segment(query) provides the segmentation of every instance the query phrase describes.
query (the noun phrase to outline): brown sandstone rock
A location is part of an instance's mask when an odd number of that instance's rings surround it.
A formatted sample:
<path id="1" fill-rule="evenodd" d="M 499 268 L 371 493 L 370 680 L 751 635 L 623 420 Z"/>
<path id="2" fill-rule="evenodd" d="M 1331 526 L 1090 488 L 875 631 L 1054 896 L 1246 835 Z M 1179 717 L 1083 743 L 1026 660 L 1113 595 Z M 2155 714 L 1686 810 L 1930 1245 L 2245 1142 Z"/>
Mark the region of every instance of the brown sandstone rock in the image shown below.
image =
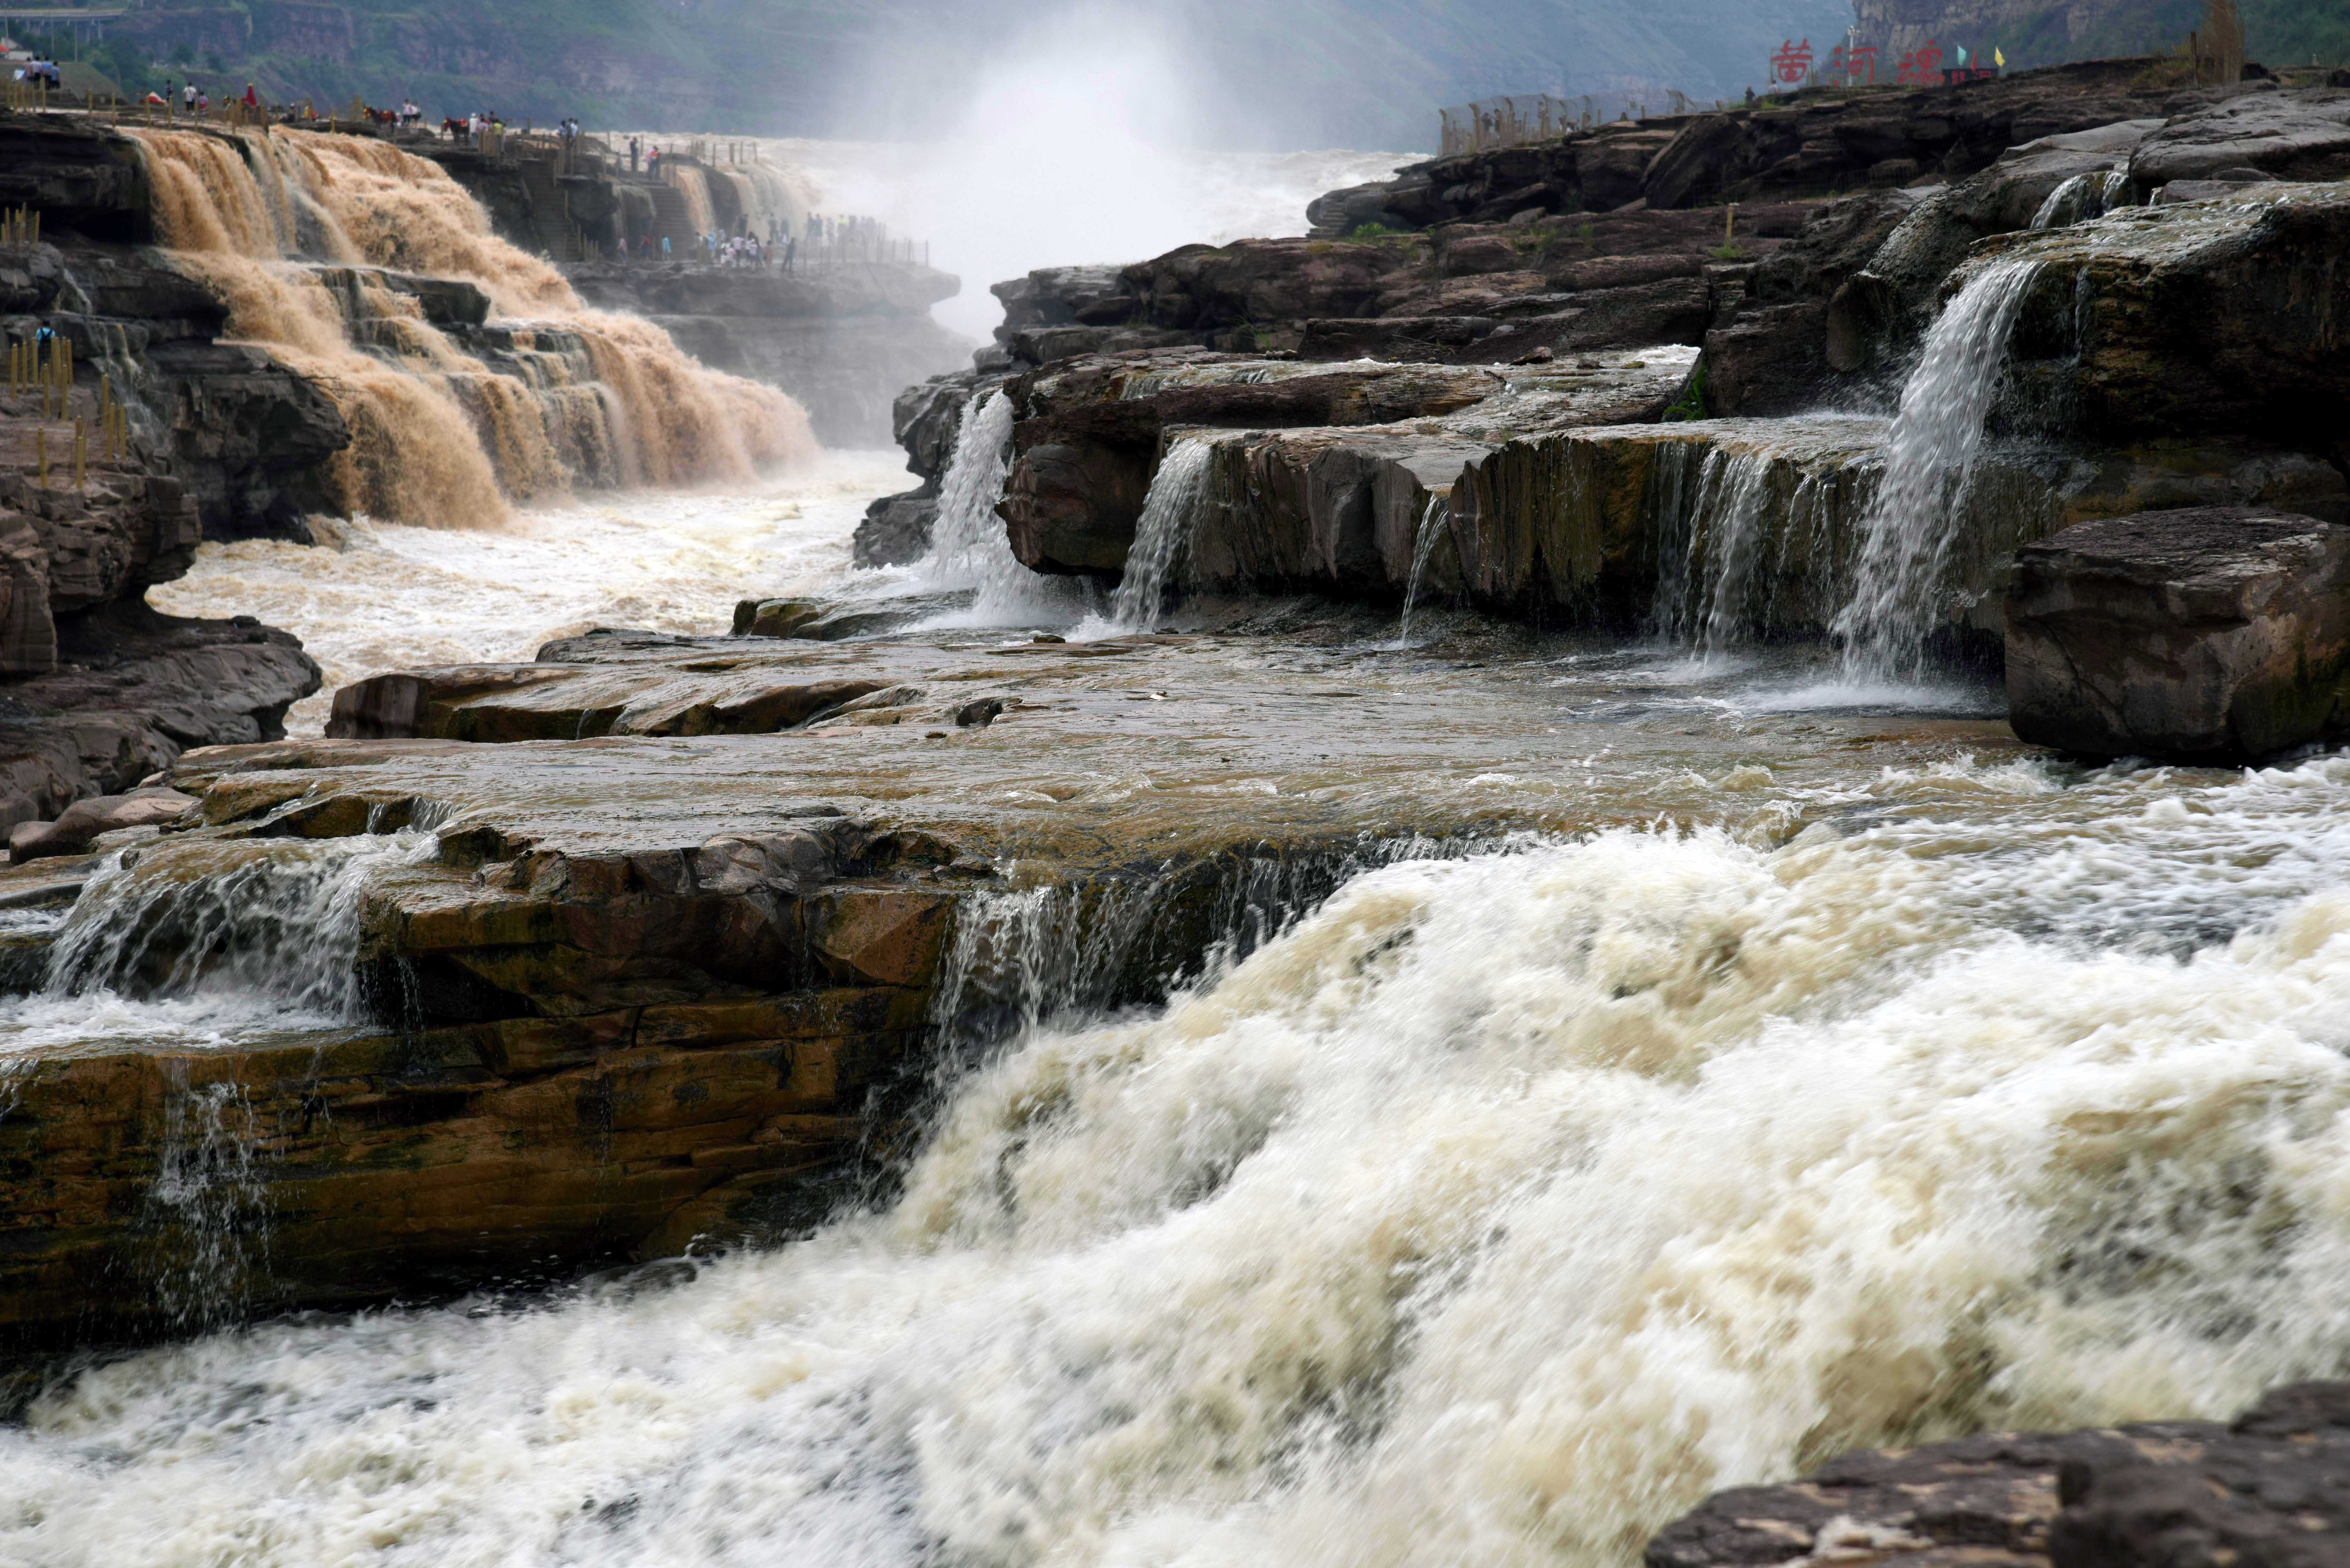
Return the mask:
<path id="1" fill-rule="evenodd" d="M 2076 525 L 2021 551 L 2007 597 L 2007 679 L 2012 724 L 2024 740 L 2093 755 L 2140 754 L 2206 761 L 2258 759 L 2334 732 L 2350 647 L 2350 527 L 2304 517 L 2241 509 L 2198 509 L 2145 514 Z"/>

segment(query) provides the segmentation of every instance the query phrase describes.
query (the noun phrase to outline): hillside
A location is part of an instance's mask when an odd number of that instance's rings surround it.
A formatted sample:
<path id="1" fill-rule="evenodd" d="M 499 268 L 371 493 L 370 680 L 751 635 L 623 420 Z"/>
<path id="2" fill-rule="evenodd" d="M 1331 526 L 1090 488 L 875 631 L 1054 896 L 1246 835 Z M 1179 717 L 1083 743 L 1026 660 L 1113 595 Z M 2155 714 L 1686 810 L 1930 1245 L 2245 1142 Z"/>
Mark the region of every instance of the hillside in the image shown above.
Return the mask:
<path id="1" fill-rule="evenodd" d="M 1856 0 L 1862 25 L 1890 50 L 1908 50 L 1929 38 L 1988 53 L 1996 47 L 2012 67 L 2028 67 L 2080 58 L 2150 54 L 2172 49 L 2199 25 L 2204 0 Z M 2350 0 L 2237 0 L 2249 58 L 2272 66 L 2350 63 Z"/>
<path id="2" fill-rule="evenodd" d="M 193 74 L 214 89 L 255 81 L 275 97 L 386 103 L 412 92 L 434 116 L 483 107 L 542 122 L 569 112 L 595 125 L 629 123 L 781 134 L 917 138 L 940 130 L 970 94 L 975 62 L 1005 51 L 1020 28 L 1048 38 L 1061 29 L 1012 0 L 538 0 L 525 8 L 421 0 L 134 0 L 138 10 L 91 58 L 136 91 Z M 1762 79 L 1766 54 L 1784 36 L 1830 37 L 1850 20 L 1845 0 L 1659 0 L 1634 8 L 1602 0 L 1497 0 L 1475 6 L 1436 0 L 1304 0 L 1272 7 L 1244 0 L 1180 0 L 1144 14 L 1087 12 L 1096 35 L 1131 36 L 1137 53 L 1164 47 L 1214 141 L 1263 147 L 1432 146 L 1437 107 L 1498 91 L 1627 95 L 1662 105 L 1668 88 L 1703 98 L 1734 95 Z"/>

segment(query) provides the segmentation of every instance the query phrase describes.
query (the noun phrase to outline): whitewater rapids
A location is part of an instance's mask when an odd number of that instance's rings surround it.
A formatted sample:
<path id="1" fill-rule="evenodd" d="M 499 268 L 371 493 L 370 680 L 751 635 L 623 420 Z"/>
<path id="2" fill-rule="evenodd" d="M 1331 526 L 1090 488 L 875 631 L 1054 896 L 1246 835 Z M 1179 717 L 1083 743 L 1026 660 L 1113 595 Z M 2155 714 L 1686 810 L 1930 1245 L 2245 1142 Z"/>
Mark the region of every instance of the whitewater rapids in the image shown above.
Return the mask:
<path id="1" fill-rule="evenodd" d="M 708 1262 L 686 1283 L 268 1325 L 132 1356 L 51 1391 L 0 1442 L 0 1563 L 750 1564 L 1629 1563 L 1648 1532 L 1715 1487 L 1787 1477 L 1842 1449 L 1979 1429 L 2230 1413 L 2277 1380 L 2339 1371 L 2350 1351 L 2350 888 L 2343 885 L 2350 758 L 2240 774 L 1956 762 L 1783 803 L 1819 820 L 1785 845 L 1722 830 L 1630 832 L 1368 872 L 1280 939 L 1150 1014 L 1039 1027 L 962 1084 L 897 1199 L 778 1251 Z M 1768 776 L 1724 781 L 1769 806 Z"/>
<path id="2" fill-rule="evenodd" d="M 203 545 L 185 576 L 149 589 L 147 602 L 168 614 L 214 618 L 248 614 L 296 634 L 324 671 L 323 689 L 290 710 L 286 728 L 295 737 L 321 734 L 337 689 L 384 671 L 461 664 L 530 660 L 544 643 L 606 625 L 705 636 L 728 632 L 737 599 L 832 589 L 849 569 L 849 535 L 873 495 L 911 485 L 901 453 L 844 452 L 807 458 L 759 484 L 722 492 L 628 492 L 519 510 L 503 529 L 456 531 L 385 522 L 312 519 L 322 545 L 259 539 Z"/>

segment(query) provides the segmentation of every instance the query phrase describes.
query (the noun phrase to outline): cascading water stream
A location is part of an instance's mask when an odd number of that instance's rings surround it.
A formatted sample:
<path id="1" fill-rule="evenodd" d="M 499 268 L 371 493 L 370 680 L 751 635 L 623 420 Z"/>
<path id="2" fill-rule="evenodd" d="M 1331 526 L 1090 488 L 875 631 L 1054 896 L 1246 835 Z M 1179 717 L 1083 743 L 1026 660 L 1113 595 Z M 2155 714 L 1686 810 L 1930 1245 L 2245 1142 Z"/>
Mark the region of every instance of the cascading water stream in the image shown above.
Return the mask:
<path id="1" fill-rule="evenodd" d="M 977 393 L 963 409 L 954 450 L 941 483 L 930 553 L 919 569 L 927 585 L 937 589 L 981 588 L 1025 570 L 1012 554 L 995 507 L 1002 497 L 1011 462 L 1011 435 L 1016 411 L 1010 398 L 999 389 Z"/>
<path id="2" fill-rule="evenodd" d="M 351 445 L 329 464 L 341 509 L 405 523 L 482 524 L 504 519 L 507 499 L 577 485 L 749 479 L 759 463 L 814 452 L 804 412 L 779 392 L 702 369 L 650 323 L 586 310 L 557 271 L 497 239 L 477 203 L 437 165 L 369 139 L 277 131 L 211 133 L 133 129 L 152 188 L 157 223 L 176 264 L 227 303 L 233 335 L 265 347 L 328 391 L 354 434 Z M 472 281 L 490 296 L 495 317 L 461 348 L 411 297 L 353 267 L 379 267 Z"/>
<path id="3" fill-rule="evenodd" d="M 282 1029 L 290 1019 L 334 1024 L 357 1021 L 364 1012 L 358 962 L 365 888 L 385 867 L 436 854 L 438 842 L 430 833 L 409 831 L 306 843 L 270 840 L 166 843 L 113 866 L 88 883 L 68 913 L 52 946 L 45 1000 L 54 1002 L 101 992 L 168 1002 L 202 999 L 224 1012 Z"/>
<path id="4" fill-rule="evenodd" d="M 1939 618 L 1941 580 L 2013 326 L 2038 268 L 2030 259 L 2010 258 L 1986 266 L 1970 279 L 1935 321 L 1907 385 L 1887 441 L 1882 479 L 1863 519 L 1852 593 L 1833 624 L 1843 647 L 1843 678 L 1848 685 L 1868 685 L 1915 680 L 1923 671 L 1925 643 Z"/>
<path id="5" fill-rule="evenodd" d="M 1439 541 L 1448 530 L 1451 497 L 1447 494 L 1430 494 L 1417 528 L 1412 556 L 1399 620 L 1397 640 L 1399 645 L 1409 645 L 1411 618 L 1430 559 Z"/>
<path id="6" fill-rule="evenodd" d="M 1112 627 L 1124 631 L 1146 631 L 1157 625 L 1165 594 L 1177 578 L 1207 495 L 1215 447 L 1203 438 L 1183 437 L 1173 441 L 1152 479 L 1118 586 L 1112 596 L 1107 620 Z"/>
<path id="7" fill-rule="evenodd" d="M 1664 639 L 1687 648 L 1709 663 L 1718 662 L 1744 635 L 1746 601 L 1762 545 L 1762 524 L 1775 454 L 1770 452 L 1718 448 L 1704 451 L 1698 480 L 1693 486 L 1677 477 L 1660 488 L 1667 504 L 1683 512 L 1677 527 L 1684 543 L 1679 557 L 1660 576 L 1652 620 Z M 1675 448 L 1670 461 L 1685 464 L 1699 448 Z"/>
<path id="8" fill-rule="evenodd" d="M 2324 757 L 2293 770 L 2187 775 L 1963 762 L 1875 776 L 1814 804 L 1837 818 L 1773 851 L 1722 834 L 1615 831 L 1474 859 L 1388 864 L 1161 1009 L 1087 1023 L 1044 1018 L 962 1081 L 894 1200 L 775 1251 L 711 1262 L 673 1288 L 262 1324 L 87 1369 L 0 1431 L 0 1562 L 280 1568 L 359 1557 L 394 1568 L 609 1568 L 672 1562 L 748 1568 L 785 1550 L 843 1568 L 1078 1563 L 1624 1568 L 1654 1528 L 1713 1488 L 1790 1478 L 1846 1447 L 2234 1411 L 2266 1385 L 2334 1372 L 2350 1354 L 2350 1235 L 2340 1197 L 2350 1176 L 2350 891 L 2341 881 L 2350 760 Z M 2189 933 L 2190 957 L 2130 945 L 2158 927 Z"/>

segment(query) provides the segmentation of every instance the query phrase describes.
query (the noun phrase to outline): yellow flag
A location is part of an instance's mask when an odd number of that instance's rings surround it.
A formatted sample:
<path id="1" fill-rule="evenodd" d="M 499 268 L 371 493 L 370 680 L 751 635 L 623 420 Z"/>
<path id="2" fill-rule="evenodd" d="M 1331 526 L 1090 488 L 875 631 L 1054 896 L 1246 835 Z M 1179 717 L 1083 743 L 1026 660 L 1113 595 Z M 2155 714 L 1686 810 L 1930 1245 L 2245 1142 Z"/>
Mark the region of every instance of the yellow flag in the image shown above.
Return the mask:
<path id="1" fill-rule="evenodd" d="M 1995 47 L 1994 55 L 1994 62 L 1996 67 L 2003 68 L 2005 62 L 2002 51 Z"/>

